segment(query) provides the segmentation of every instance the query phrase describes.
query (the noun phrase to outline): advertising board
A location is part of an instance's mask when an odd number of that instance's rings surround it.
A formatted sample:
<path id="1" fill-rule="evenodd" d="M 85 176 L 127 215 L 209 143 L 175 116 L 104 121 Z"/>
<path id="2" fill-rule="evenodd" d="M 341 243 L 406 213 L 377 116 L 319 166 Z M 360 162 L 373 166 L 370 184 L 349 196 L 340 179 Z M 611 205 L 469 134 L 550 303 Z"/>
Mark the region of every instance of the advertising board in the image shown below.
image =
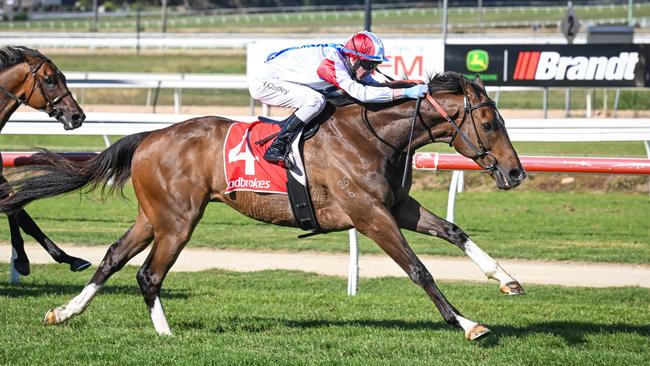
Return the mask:
<path id="1" fill-rule="evenodd" d="M 445 70 L 452 70 L 471 76 L 478 74 L 484 81 L 486 85 L 503 86 L 575 87 L 650 87 L 650 74 L 647 63 L 650 49 L 646 44 L 549 45 L 531 45 L 447 45 L 445 49 Z"/>

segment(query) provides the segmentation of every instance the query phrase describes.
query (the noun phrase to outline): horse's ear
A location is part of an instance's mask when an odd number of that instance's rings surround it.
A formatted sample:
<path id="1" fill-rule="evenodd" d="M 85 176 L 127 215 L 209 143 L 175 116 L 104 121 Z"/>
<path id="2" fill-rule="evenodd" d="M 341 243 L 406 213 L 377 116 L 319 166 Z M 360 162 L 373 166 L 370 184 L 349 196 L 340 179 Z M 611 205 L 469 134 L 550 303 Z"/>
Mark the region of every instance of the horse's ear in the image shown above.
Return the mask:
<path id="1" fill-rule="evenodd" d="M 472 86 L 472 81 L 466 77 L 461 75 L 460 82 L 465 95 L 469 98 L 472 99 L 479 99 L 480 96 L 478 95 L 477 91 L 473 85 Z"/>
<path id="2" fill-rule="evenodd" d="M 479 75 L 480 74 L 476 74 L 474 79 L 474 83 L 475 83 L 479 86 L 484 89 L 485 87 L 483 82 Z"/>

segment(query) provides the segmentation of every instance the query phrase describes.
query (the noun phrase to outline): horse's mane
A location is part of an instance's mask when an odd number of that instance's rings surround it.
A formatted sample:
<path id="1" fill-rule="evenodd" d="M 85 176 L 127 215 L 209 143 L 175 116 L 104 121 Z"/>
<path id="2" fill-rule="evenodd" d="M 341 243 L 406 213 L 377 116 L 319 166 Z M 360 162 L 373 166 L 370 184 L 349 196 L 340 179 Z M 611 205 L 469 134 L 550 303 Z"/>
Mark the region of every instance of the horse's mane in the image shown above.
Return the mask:
<path id="1" fill-rule="evenodd" d="M 460 81 L 464 79 L 465 83 L 471 84 L 476 90 L 481 89 L 474 82 L 467 78 L 463 75 L 457 72 L 448 71 L 443 73 L 438 73 L 429 79 L 428 84 L 429 89 L 431 93 L 438 92 L 449 92 L 455 94 L 464 94 L 463 88 Z"/>
<path id="2" fill-rule="evenodd" d="M 37 51 L 26 47 L 18 46 L 4 46 L 0 48 L 0 70 L 26 61 L 25 54 L 35 56 L 42 55 Z"/>

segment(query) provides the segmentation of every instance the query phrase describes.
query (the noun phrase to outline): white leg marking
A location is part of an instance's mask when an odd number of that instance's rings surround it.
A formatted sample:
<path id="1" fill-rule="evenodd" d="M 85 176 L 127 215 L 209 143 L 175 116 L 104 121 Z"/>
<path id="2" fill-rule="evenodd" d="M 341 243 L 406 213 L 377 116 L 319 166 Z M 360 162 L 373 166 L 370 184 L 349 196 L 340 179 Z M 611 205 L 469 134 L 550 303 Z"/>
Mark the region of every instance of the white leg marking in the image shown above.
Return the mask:
<path id="1" fill-rule="evenodd" d="M 91 301 L 96 295 L 98 293 L 102 286 L 97 284 L 89 283 L 84 288 L 80 294 L 75 297 L 66 304 L 56 309 L 57 323 L 63 322 L 85 311 Z"/>
<path id="2" fill-rule="evenodd" d="M 467 334 L 477 325 L 477 323 L 463 317 L 459 315 L 455 315 L 460 325 L 463 329 L 466 335 Z"/>
<path id="3" fill-rule="evenodd" d="M 497 262 L 472 241 L 469 238 L 464 244 L 464 250 L 468 257 L 474 261 L 489 279 L 493 279 L 499 281 L 501 285 L 510 282 L 515 281 Z"/>
<path id="4" fill-rule="evenodd" d="M 172 335 L 171 331 L 166 319 L 162 305 L 158 296 L 157 298 L 156 296 L 153 307 L 151 307 L 150 312 L 151 318 L 154 326 L 159 335 Z"/>

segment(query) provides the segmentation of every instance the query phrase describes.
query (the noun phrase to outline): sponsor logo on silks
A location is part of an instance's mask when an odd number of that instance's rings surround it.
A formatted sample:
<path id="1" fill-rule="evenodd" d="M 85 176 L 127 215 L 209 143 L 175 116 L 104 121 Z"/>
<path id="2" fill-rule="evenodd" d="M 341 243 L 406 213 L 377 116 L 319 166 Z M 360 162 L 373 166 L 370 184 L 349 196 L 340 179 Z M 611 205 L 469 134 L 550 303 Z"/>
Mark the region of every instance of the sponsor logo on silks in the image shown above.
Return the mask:
<path id="1" fill-rule="evenodd" d="M 261 180 L 256 178 L 252 179 L 246 179 L 242 177 L 237 178 L 239 179 L 233 180 L 228 180 L 228 189 L 242 188 L 257 189 L 266 189 L 270 188 L 271 184 L 270 180 Z"/>
<path id="2" fill-rule="evenodd" d="M 480 49 L 474 49 L 476 50 L 471 50 L 467 53 L 466 58 L 466 66 L 469 71 L 476 72 L 482 72 L 488 69 L 489 63 L 489 56 L 488 52 Z"/>
<path id="3" fill-rule="evenodd" d="M 519 51 L 513 77 L 514 80 L 602 80 L 617 81 L 634 80 L 635 76 L 634 71 L 639 60 L 639 52 L 622 52 L 617 56 L 608 57 L 602 56 L 561 56 L 559 52 Z"/>

